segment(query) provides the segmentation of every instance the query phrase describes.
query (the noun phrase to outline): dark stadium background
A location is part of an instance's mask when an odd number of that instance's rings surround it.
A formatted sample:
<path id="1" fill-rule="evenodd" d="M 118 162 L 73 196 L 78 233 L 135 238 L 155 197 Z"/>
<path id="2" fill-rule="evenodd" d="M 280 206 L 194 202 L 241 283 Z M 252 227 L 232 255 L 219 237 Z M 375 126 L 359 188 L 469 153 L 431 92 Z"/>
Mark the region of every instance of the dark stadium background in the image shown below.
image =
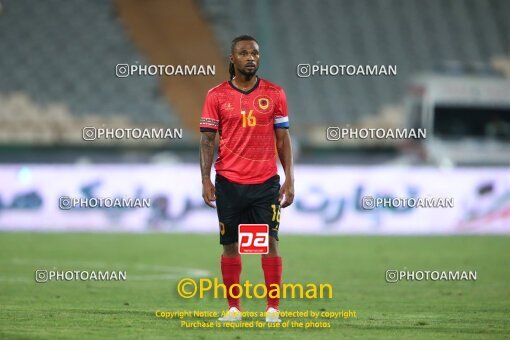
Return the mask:
<path id="1" fill-rule="evenodd" d="M 287 338 L 317 336 L 309 330 L 191 330 L 181 328 L 177 320 L 162 321 L 154 317 L 154 310 L 222 310 L 222 300 L 183 300 L 175 294 L 176 282 L 183 277 L 220 277 L 216 216 L 202 204 L 198 158 L 199 120 L 206 91 L 228 78 L 228 55 L 232 38 L 250 33 L 260 42 L 261 60 L 259 75 L 285 88 L 287 96 L 296 167 L 296 203 L 282 214 L 281 245 L 284 261 L 284 280 L 291 282 L 332 282 L 338 295 L 331 301 L 288 301 L 281 309 L 358 310 L 358 319 L 332 320 L 330 330 L 312 330 L 332 339 L 341 336 L 398 337 L 462 336 L 504 337 L 509 331 L 507 316 L 510 309 L 508 240 L 510 221 L 510 2 L 503 0 L 322 0 L 232 1 L 180 0 L 58 1 L 0 0 L 0 283 L 1 291 L 0 335 L 10 338 L 29 337 L 200 337 L 271 336 Z M 60 196 L 150 197 L 152 208 L 141 210 L 59 209 Z M 84 128 L 182 128 L 183 139 L 161 140 L 105 139 L 85 142 L 82 135 Z M 35 283 L 33 273 L 37 270 L 127 270 L 127 283 L 63 282 Z M 425 140 L 357 139 L 328 141 L 327 127 L 396 129 L 427 127 Z M 392 285 L 383 280 L 385 270 L 477 270 L 477 282 L 402 282 Z M 214 76 L 115 76 L 117 64 L 160 65 L 215 65 Z M 453 209 L 362 209 L 361 197 L 454 197 Z M 298 65 L 397 65 L 397 76 L 297 76 Z M 262 281 L 258 257 L 244 256 L 243 280 Z M 247 302 L 247 310 L 262 310 L 263 301 Z M 36 321 L 25 318 L 29 312 Z"/>

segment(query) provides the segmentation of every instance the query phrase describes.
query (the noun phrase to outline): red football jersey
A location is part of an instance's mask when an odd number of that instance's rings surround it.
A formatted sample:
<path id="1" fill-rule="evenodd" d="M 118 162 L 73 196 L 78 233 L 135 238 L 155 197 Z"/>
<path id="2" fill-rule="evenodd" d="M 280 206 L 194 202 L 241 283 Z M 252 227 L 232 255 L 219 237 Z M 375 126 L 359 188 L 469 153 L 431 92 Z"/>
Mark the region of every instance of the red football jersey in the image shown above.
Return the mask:
<path id="1" fill-rule="evenodd" d="M 275 128 L 289 128 L 286 97 L 282 88 L 263 79 L 257 78 L 257 82 L 251 90 L 243 91 L 237 88 L 229 81 L 212 88 L 207 94 L 200 122 L 201 131 L 219 130 L 220 142 L 218 156 L 215 165 L 216 172 L 233 182 L 243 184 L 256 184 L 263 183 L 277 173 L 275 137 Z"/>

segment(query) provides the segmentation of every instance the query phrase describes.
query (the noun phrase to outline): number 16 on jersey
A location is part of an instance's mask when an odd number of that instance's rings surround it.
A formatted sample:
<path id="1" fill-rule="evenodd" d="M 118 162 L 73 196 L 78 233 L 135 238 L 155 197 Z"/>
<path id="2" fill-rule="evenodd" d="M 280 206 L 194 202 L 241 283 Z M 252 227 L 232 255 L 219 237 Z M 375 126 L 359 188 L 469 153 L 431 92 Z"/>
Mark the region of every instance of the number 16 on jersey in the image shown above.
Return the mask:
<path id="1" fill-rule="evenodd" d="M 242 119 L 242 127 L 251 127 L 256 126 L 256 118 L 253 114 L 253 110 L 250 110 L 247 116 L 246 111 L 242 110 L 244 111 L 241 111 Z"/>

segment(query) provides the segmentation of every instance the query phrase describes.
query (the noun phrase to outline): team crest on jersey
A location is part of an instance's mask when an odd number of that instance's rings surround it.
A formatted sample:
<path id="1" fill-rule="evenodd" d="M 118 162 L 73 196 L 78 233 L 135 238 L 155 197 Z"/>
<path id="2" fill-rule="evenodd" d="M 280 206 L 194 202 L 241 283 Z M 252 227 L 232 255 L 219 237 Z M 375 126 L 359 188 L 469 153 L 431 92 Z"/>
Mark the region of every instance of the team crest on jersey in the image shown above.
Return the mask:
<path id="1" fill-rule="evenodd" d="M 272 111 L 273 109 L 273 102 L 271 98 L 267 96 L 259 96 L 255 98 L 254 102 L 254 106 L 257 111 L 261 113 L 267 113 Z"/>

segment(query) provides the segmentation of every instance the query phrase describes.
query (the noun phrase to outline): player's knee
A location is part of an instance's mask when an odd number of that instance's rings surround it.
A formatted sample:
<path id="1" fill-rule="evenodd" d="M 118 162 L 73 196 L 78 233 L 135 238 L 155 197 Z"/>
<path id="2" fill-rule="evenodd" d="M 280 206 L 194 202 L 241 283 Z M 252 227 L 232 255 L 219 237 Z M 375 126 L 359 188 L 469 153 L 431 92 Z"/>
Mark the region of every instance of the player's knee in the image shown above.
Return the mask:
<path id="1" fill-rule="evenodd" d="M 232 243 L 234 244 L 224 245 L 223 246 L 223 256 L 228 257 L 234 257 L 239 255 L 238 248 L 238 244 L 236 243 Z"/>
<path id="2" fill-rule="evenodd" d="M 269 250 L 268 254 L 264 254 L 261 256 L 266 257 L 272 257 L 279 256 L 278 243 L 278 241 L 272 236 L 270 236 L 269 239 Z"/>

